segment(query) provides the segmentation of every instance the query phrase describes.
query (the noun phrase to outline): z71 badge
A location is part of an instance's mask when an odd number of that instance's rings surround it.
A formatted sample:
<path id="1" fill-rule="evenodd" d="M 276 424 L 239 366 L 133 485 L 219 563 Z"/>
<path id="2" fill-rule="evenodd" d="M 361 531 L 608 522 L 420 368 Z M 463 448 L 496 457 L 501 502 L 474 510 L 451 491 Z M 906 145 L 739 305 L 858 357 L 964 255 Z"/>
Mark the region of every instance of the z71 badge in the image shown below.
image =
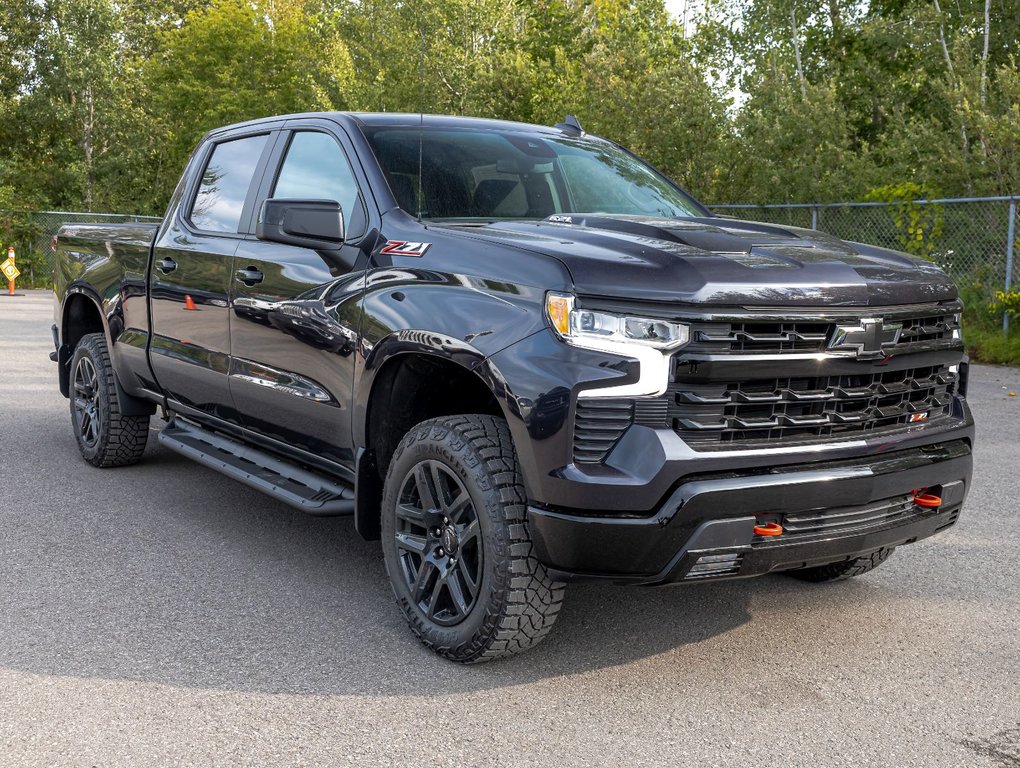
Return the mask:
<path id="1" fill-rule="evenodd" d="M 432 244 L 428 242 L 393 241 L 391 240 L 386 242 L 380 253 L 410 257 L 422 257 Z"/>

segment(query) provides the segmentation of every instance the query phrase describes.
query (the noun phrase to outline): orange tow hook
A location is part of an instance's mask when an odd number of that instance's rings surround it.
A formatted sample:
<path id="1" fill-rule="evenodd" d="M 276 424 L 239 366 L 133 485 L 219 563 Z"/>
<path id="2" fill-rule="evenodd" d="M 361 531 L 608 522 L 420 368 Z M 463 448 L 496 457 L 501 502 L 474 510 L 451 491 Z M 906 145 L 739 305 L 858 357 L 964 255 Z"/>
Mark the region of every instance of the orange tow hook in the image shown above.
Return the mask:
<path id="1" fill-rule="evenodd" d="M 942 504 L 942 500 L 940 496 L 925 492 L 926 489 L 914 490 L 914 495 L 913 502 L 918 506 L 928 508 L 937 508 Z"/>
<path id="2" fill-rule="evenodd" d="M 753 531 L 755 535 L 771 537 L 775 537 L 780 535 L 784 532 L 782 526 L 775 522 L 769 522 L 755 525 Z"/>

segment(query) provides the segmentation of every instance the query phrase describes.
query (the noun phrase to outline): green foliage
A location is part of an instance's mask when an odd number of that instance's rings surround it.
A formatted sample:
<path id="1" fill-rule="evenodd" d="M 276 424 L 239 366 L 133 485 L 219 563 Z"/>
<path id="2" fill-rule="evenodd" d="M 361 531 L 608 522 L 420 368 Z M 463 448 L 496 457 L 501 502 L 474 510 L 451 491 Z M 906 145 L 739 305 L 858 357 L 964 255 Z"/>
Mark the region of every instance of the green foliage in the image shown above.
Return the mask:
<path id="1" fill-rule="evenodd" d="M 905 184 L 952 195 L 1015 194 L 1020 186 L 1020 72 L 1015 59 L 1020 17 L 1010 3 L 992 3 L 986 57 L 983 0 L 915 0 L 829 1 L 747 0 L 703 4 L 684 29 L 661 0 L 148 0 L 5 0 L 0 9 L 0 186 L 10 189 L 14 207 L 91 209 L 160 214 L 191 148 L 204 132 L 230 122 L 292 111 L 343 109 L 454 113 L 553 123 L 572 112 L 589 130 L 621 142 L 643 155 L 704 200 L 759 203 L 847 201 L 871 194 L 896 202 L 904 247 L 913 253 L 934 257 L 939 223 L 910 208 Z"/>
<path id="2" fill-rule="evenodd" d="M 942 204 L 921 204 L 916 201 L 938 197 L 922 185 L 911 182 L 904 182 L 896 185 L 888 185 L 871 190 L 865 197 L 866 201 L 890 203 L 890 211 L 897 229 L 902 249 L 908 253 L 930 259 L 936 252 L 941 242 L 944 229 L 944 217 Z"/>
<path id="3" fill-rule="evenodd" d="M 14 246 L 16 253 L 16 264 L 22 275 L 17 281 L 19 285 L 32 287 L 48 284 L 49 278 L 47 260 L 31 246 L 39 237 L 41 229 L 38 223 L 28 212 L 12 210 L 6 207 L 11 201 L 9 189 L 0 188 L 0 262 L 6 258 L 8 246 Z M 6 288 L 6 279 L 0 277 L 1 284 Z"/>
<path id="4" fill-rule="evenodd" d="M 1020 317 L 1020 291 L 1016 290 L 1004 291 L 995 291 L 995 299 L 989 305 L 990 311 L 998 315 L 1003 313 L 1007 314 L 1012 318 Z"/>
<path id="5" fill-rule="evenodd" d="M 150 90 L 151 120 L 160 128 L 165 140 L 163 166 L 171 170 L 159 178 L 160 198 L 166 200 L 188 155 L 204 132 L 223 125 L 274 114 L 344 108 L 353 78 L 351 58 L 343 41 L 326 33 L 319 10 L 303 0 L 214 0 L 210 6 L 186 13 L 182 25 L 158 35 L 157 43 L 162 52 L 145 66 L 143 74 Z"/>
<path id="6" fill-rule="evenodd" d="M 965 305 L 963 321 L 963 336 L 967 351 L 973 361 L 1007 365 L 1020 365 L 1020 291 L 1004 292 L 996 289 L 995 283 L 1002 278 L 979 272 L 960 284 L 960 293 Z M 1010 314 L 1010 329 L 1008 335 L 1003 332 L 1003 312 Z M 995 300 L 989 301 L 989 296 L 995 296 Z"/>
<path id="7" fill-rule="evenodd" d="M 967 347 L 967 351 L 973 362 L 978 362 L 1005 365 L 1020 365 L 1020 333 L 1011 332 L 1008 336 L 1004 335 L 1001 326 L 996 328 L 979 327 L 965 330 L 965 340 Z"/>

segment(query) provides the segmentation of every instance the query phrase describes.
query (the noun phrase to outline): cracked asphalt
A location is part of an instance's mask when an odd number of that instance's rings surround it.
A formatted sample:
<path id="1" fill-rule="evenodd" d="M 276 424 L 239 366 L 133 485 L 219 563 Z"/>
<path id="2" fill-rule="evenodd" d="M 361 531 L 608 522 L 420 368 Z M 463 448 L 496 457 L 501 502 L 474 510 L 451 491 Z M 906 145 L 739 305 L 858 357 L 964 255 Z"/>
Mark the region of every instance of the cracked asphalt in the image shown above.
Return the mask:
<path id="1" fill-rule="evenodd" d="M 979 427 L 974 484 L 959 524 L 941 535 L 901 549 L 875 572 L 850 582 L 822 587 L 780 577 L 656 590 L 573 585 L 552 636 L 528 655 L 481 667 L 460 667 L 431 655 L 406 630 L 387 585 L 378 544 L 359 541 L 348 518 L 312 519 L 159 447 L 152 432 L 144 461 L 131 468 L 98 471 L 80 460 L 70 431 L 68 402 L 59 395 L 50 350 L 51 296 L 32 291 L 0 302 L 0 766 L 320 765 L 411 766 L 967 766 L 1020 766 L 1020 397 L 1020 369 L 973 366 L 969 393 Z"/>

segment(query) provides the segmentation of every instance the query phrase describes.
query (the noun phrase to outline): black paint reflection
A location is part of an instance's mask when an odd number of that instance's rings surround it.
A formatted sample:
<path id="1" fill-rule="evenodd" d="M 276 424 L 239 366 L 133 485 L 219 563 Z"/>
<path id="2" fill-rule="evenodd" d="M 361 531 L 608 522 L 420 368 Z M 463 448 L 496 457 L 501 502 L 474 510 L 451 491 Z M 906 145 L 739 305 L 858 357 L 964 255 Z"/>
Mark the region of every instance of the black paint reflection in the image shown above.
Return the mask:
<path id="1" fill-rule="evenodd" d="M 240 297 L 235 300 L 234 307 L 235 316 L 268 327 L 272 327 L 314 347 L 332 352 L 341 356 L 348 356 L 353 352 L 357 333 L 338 322 L 334 314 L 336 306 L 327 307 L 321 299 L 298 299 L 286 301 L 269 302 L 249 297 Z"/>

